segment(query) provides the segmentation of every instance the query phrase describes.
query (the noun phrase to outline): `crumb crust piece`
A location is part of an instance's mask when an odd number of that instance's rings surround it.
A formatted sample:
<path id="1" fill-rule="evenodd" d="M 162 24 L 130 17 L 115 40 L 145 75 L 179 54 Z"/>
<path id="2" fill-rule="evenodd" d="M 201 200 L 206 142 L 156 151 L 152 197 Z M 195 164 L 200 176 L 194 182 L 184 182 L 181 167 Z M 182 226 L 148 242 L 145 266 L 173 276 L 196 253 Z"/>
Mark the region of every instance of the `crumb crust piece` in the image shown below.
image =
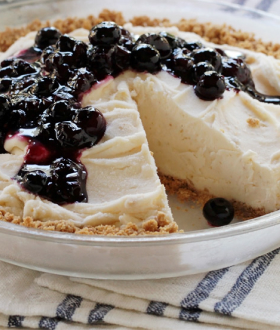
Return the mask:
<path id="1" fill-rule="evenodd" d="M 208 41 L 218 44 L 225 44 L 264 53 L 264 54 L 273 56 L 280 59 L 280 44 L 275 44 L 271 42 L 264 42 L 260 39 L 257 39 L 253 33 L 249 33 L 237 30 L 230 26 L 225 24 L 221 25 L 217 25 L 209 22 L 207 23 L 200 23 L 195 19 L 182 19 L 176 23 L 170 22 L 170 20 L 166 18 L 162 19 L 152 19 L 146 16 L 133 17 L 130 21 L 133 25 L 148 26 L 163 26 L 161 27 L 177 26 L 182 31 L 193 32 L 199 35 Z M 90 30 L 95 25 L 103 21 L 113 21 L 120 25 L 126 24 L 126 22 L 121 12 L 112 11 L 105 9 L 97 16 L 90 15 L 86 18 L 80 18 L 72 17 L 57 20 L 51 23 L 50 21 L 42 22 L 37 19 L 24 27 L 16 28 L 11 28 L 7 27 L 3 32 L 0 32 L 0 51 L 5 51 L 18 39 L 23 36 L 32 31 L 36 31 L 46 26 L 53 26 L 59 29 L 63 34 L 68 33 L 78 28 L 84 28 Z"/>
<path id="2" fill-rule="evenodd" d="M 160 179 L 162 183 L 165 187 L 168 193 L 172 195 L 176 195 L 179 201 L 184 202 L 191 202 L 200 207 L 203 208 L 204 204 L 210 199 L 218 196 L 211 195 L 207 190 L 201 191 L 196 190 L 190 181 L 172 178 L 172 177 L 160 174 L 159 175 Z M 231 200 L 230 202 L 232 203 L 234 208 L 236 217 L 242 220 L 246 220 L 258 217 L 266 214 L 264 208 L 259 208 L 255 209 L 239 201 Z"/>
<path id="3" fill-rule="evenodd" d="M 251 118 L 251 117 L 247 119 L 247 123 L 250 124 L 248 125 L 254 128 L 258 127 L 260 126 L 260 122 L 259 119 L 255 118 Z"/>
<path id="4" fill-rule="evenodd" d="M 99 225 L 95 227 L 85 226 L 87 227 L 79 227 L 69 220 L 49 221 L 43 222 L 39 220 L 35 220 L 31 217 L 22 218 L 0 209 L 0 220 L 30 228 L 41 229 L 49 231 L 55 231 L 87 235 L 114 236 L 124 236 L 163 235 L 178 232 L 178 226 L 175 222 L 168 220 L 163 212 L 159 212 L 157 218 L 144 221 L 141 229 L 135 225 L 137 224 L 129 223 L 121 228 L 113 225 Z"/>

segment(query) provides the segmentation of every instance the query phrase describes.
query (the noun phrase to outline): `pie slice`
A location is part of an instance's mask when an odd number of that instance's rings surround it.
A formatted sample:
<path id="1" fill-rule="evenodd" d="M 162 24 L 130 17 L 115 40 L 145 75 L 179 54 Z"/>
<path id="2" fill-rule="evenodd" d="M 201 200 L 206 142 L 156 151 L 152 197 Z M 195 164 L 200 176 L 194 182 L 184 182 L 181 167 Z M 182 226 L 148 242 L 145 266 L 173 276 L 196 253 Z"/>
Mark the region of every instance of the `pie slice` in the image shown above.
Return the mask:
<path id="1" fill-rule="evenodd" d="M 165 190 L 159 179 L 154 159 L 149 149 L 146 135 L 139 116 L 136 103 L 132 98 L 127 83 L 118 83 L 111 76 L 100 83 L 95 83 L 90 92 L 80 96 L 81 103 L 77 104 L 68 99 L 67 91 L 62 91 L 65 95 L 56 97 L 56 102 L 52 101 L 51 110 L 47 107 L 40 115 L 34 126 L 31 121 L 33 113 L 29 117 L 28 122 L 13 131 L 13 127 L 9 127 L 3 147 L 8 153 L 1 154 L 0 177 L 1 186 L 0 201 L 4 219 L 33 227 L 83 233 L 135 235 L 145 233 L 171 233 L 179 230 L 172 217 Z M 106 130 L 102 138 L 93 142 L 94 146 L 90 147 L 86 144 L 79 144 L 77 157 L 77 147 L 73 152 L 72 140 L 69 131 L 68 119 L 83 115 L 86 108 L 92 114 L 97 108 L 102 113 L 101 117 L 106 124 Z M 25 108 L 40 101 L 37 96 L 30 100 L 39 91 L 25 93 L 17 91 L 13 94 L 2 94 L 2 108 L 7 100 L 18 116 L 21 112 L 20 107 Z M 1 53 L 2 72 L 12 64 L 8 61 L 2 61 L 12 55 L 33 46 L 36 33 L 32 33 L 17 42 L 5 53 Z M 75 186 L 73 175 L 86 176 L 77 186 L 85 186 L 83 190 Z M 13 68 L 19 71 L 20 61 L 27 66 L 23 69 L 32 71 L 25 62 L 17 59 L 13 62 Z M 54 112 L 59 113 L 59 123 L 48 126 Z M 89 32 L 82 31 L 81 37 L 77 31 L 75 37 L 81 41 Z M 53 144 L 51 129 L 64 149 L 57 144 Z M 49 106 L 47 97 L 43 93 L 41 99 Z M 59 171 L 64 171 L 62 179 L 56 178 Z M 79 73 L 83 78 L 86 70 L 80 69 Z M 81 167 L 73 169 L 73 160 Z M 77 202 L 68 199 L 72 195 L 77 198 Z M 45 127 L 41 131 L 37 135 L 38 127 Z M 64 119 L 63 111 L 70 112 Z M 72 136 L 79 138 L 79 131 Z M 18 57 L 26 58 L 26 52 Z M 46 187 L 38 190 L 37 185 Z M 20 80 L 28 80 L 28 75 Z M 67 172 L 67 166 L 72 168 Z M 69 179 L 69 185 L 64 184 Z M 94 122 L 97 126 L 102 124 Z"/>

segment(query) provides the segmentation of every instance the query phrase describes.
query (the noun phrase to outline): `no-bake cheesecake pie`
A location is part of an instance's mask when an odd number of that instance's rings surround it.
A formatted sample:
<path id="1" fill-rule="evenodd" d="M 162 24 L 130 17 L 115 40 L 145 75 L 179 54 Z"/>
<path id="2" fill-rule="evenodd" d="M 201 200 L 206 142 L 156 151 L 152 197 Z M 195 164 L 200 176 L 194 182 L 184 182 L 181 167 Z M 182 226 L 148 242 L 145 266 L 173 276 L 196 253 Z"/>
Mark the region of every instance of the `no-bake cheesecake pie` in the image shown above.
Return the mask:
<path id="1" fill-rule="evenodd" d="M 124 235 L 170 233 L 179 231 L 169 208 L 164 185 L 172 192 L 177 192 L 181 199 L 191 198 L 205 201 L 214 195 L 233 201 L 237 214 L 251 217 L 280 209 L 280 164 L 279 97 L 270 95 L 280 94 L 280 82 L 279 61 L 270 56 L 237 47 L 212 43 L 191 32 L 182 32 L 176 27 L 146 27 L 129 24 L 121 26 L 111 21 L 103 21 L 87 30 L 80 28 L 66 34 L 54 27 L 43 28 L 30 33 L 16 41 L 4 52 L 0 53 L 0 114 L 1 124 L 0 204 L 3 220 L 44 229 L 93 234 Z"/>

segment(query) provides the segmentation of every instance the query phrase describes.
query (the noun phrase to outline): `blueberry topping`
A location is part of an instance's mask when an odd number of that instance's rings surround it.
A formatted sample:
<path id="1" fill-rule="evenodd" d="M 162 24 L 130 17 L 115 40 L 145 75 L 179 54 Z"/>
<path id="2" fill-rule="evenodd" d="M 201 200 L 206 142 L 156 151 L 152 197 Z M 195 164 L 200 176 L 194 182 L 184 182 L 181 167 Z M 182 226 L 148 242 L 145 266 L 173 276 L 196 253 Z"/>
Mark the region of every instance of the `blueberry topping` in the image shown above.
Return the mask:
<path id="1" fill-rule="evenodd" d="M 200 49 L 197 49 L 192 52 L 192 56 L 194 60 L 195 65 L 196 64 L 200 62 L 204 62 L 206 61 L 213 65 L 216 71 L 217 70 L 218 71 L 220 69 L 222 61 L 221 56 L 220 54 L 213 49 L 209 48 L 204 48 Z"/>
<path id="2" fill-rule="evenodd" d="M 87 106 L 89 107 L 82 108 L 77 110 L 77 113 L 73 121 L 78 125 L 83 128 L 83 129 L 88 136 L 88 141 L 90 142 L 91 146 L 99 142 L 100 140 L 103 136 L 105 132 L 106 127 L 106 123 L 105 119 L 101 113 L 101 112 L 94 108 L 95 107 Z"/>
<path id="3" fill-rule="evenodd" d="M 222 57 L 227 57 L 227 55 L 225 51 L 219 48 L 215 48 L 215 51 L 219 53 Z"/>
<path id="4" fill-rule="evenodd" d="M 0 78 L 9 77 L 16 77 L 17 75 L 16 69 L 15 71 L 11 66 L 9 66 L 7 67 L 1 68 L 0 71 Z"/>
<path id="5" fill-rule="evenodd" d="M 26 77 L 28 78 L 24 78 L 21 80 L 17 80 L 13 81 L 10 87 L 10 93 L 16 93 L 20 92 L 23 93 L 27 93 L 34 87 L 37 82 L 37 79 L 34 77 Z"/>
<path id="6" fill-rule="evenodd" d="M 1 62 L 0 67 L 3 68 L 9 66 L 11 66 L 13 64 L 14 58 L 7 58 L 9 59 L 5 59 Z"/>
<path id="7" fill-rule="evenodd" d="M 74 101 L 75 98 L 73 94 L 74 94 L 72 89 L 67 86 L 60 85 L 53 93 L 52 95 L 53 95 L 55 101 L 62 100 L 66 100 L 70 101 L 70 100 Z"/>
<path id="8" fill-rule="evenodd" d="M 67 35 L 61 35 L 56 44 L 56 47 L 59 51 L 64 52 L 73 52 L 76 42 L 77 41 L 73 38 Z"/>
<path id="9" fill-rule="evenodd" d="M 40 68 L 39 66 L 35 64 L 31 64 L 28 62 L 21 59 L 13 59 L 13 60 L 9 62 L 9 66 L 7 62 L 6 62 L 4 67 L 1 67 L 0 72 L 0 78 L 19 78 L 26 79 L 26 77 L 28 77 L 32 75 L 38 74 Z M 15 81 L 17 80 L 19 79 L 15 79 Z"/>
<path id="10" fill-rule="evenodd" d="M 88 47 L 84 42 L 80 41 L 76 41 L 72 52 L 76 62 L 76 67 L 82 67 L 86 66 L 87 58 L 87 51 Z"/>
<path id="11" fill-rule="evenodd" d="M 194 65 L 193 60 L 190 56 L 184 53 L 182 49 L 177 49 L 177 51 L 173 54 L 173 58 L 172 59 L 167 65 L 173 71 L 176 76 L 180 77 L 183 83 L 192 84 L 193 84 L 192 70 Z"/>
<path id="12" fill-rule="evenodd" d="M 10 112 L 7 124 L 8 124 L 8 127 L 10 127 L 15 131 L 22 127 L 26 127 L 27 121 L 27 115 L 25 111 L 20 109 L 16 110 L 13 110 Z"/>
<path id="13" fill-rule="evenodd" d="M 42 64 L 46 64 L 46 60 L 48 59 L 49 55 L 50 55 L 55 52 L 55 50 L 53 46 L 49 46 L 47 47 L 43 50 L 41 55 L 40 60 Z"/>
<path id="14" fill-rule="evenodd" d="M 35 141 L 30 144 L 29 144 L 25 157 L 25 163 L 30 165 L 31 164 L 35 164 L 39 165 L 48 164 L 51 160 L 53 157 L 53 152 L 51 151 L 41 143 L 37 141 Z"/>
<path id="15" fill-rule="evenodd" d="M 87 55 L 87 45 L 83 42 L 66 35 L 62 35 L 56 44 L 56 49 L 57 47 L 58 52 L 61 52 L 63 57 L 65 57 L 64 59 L 64 63 L 66 63 L 71 67 L 81 67 L 86 65 Z M 64 53 L 65 55 L 62 54 Z M 68 58 L 70 57 L 71 59 Z"/>
<path id="16" fill-rule="evenodd" d="M 160 32 L 159 35 L 160 36 L 166 39 L 169 44 L 172 50 L 173 49 L 180 47 L 180 40 L 173 35 L 169 33 L 165 32 Z"/>
<path id="17" fill-rule="evenodd" d="M 11 78 L 3 78 L 1 79 L 0 77 L 0 93 L 4 93 L 8 91 L 10 88 L 13 82 L 13 79 Z"/>
<path id="18" fill-rule="evenodd" d="M 49 56 L 44 59 L 44 62 L 46 70 L 50 72 L 55 69 L 56 69 L 62 65 L 63 63 L 64 65 L 64 56 L 67 57 L 67 53 L 64 53 L 57 51 L 49 53 Z M 72 55 L 68 53 L 70 55 L 69 58 Z"/>
<path id="19" fill-rule="evenodd" d="M 197 96 L 204 100 L 214 100 L 220 97 L 221 97 L 224 92 L 226 87 L 225 82 L 223 76 L 219 74 L 215 71 L 207 71 L 206 73 L 201 76 L 196 86 L 195 87 L 195 92 Z"/>
<path id="20" fill-rule="evenodd" d="M 52 104 L 52 106 L 48 109 L 47 114 L 49 121 L 53 122 L 54 123 L 64 121 L 71 121 L 76 112 L 74 108 L 73 110 L 70 103 L 64 100 L 60 100 Z"/>
<path id="21" fill-rule="evenodd" d="M 211 226 L 222 226 L 227 225 L 233 220 L 234 214 L 234 209 L 231 203 L 227 200 L 223 198 L 215 198 L 211 199 L 207 202 L 206 203 L 203 208 L 203 214 L 206 219 Z"/>
<path id="22" fill-rule="evenodd" d="M 114 53 L 113 62 L 116 70 L 123 71 L 129 68 L 130 64 L 131 56 L 131 52 L 126 48 L 122 46 L 117 45 L 116 47 L 115 45 Z"/>
<path id="23" fill-rule="evenodd" d="M 82 149 L 80 148 L 86 147 L 83 143 L 83 134 L 84 136 L 82 129 L 79 127 L 74 123 L 70 121 L 62 121 L 64 122 L 59 122 L 55 124 L 55 132 L 56 138 L 61 147 L 66 148 L 77 148 Z"/>
<path id="24" fill-rule="evenodd" d="M 107 76 L 112 74 L 113 72 L 113 62 L 112 58 L 114 53 L 114 48 L 103 48 L 99 46 L 94 46 L 96 47 L 89 48 L 87 53 L 88 57 L 88 61 L 87 66 L 93 73 L 97 78 L 98 80 L 102 80 L 103 79 Z"/>
<path id="25" fill-rule="evenodd" d="M 135 45 L 135 40 L 133 35 L 127 30 L 122 27 L 120 27 L 121 33 L 121 37 L 118 43 L 118 45 L 122 46 L 131 51 L 132 49 Z"/>
<path id="26" fill-rule="evenodd" d="M 68 85 L 77 95 L 90 89 L 92 85 L 96 82 L 96 79 L 94 75 L 90 71 L 85 68 L 83 68 L 76 70 L 73 74 L 73 76 L 69 79 L 68 84 Z"/>
<path id="27" fill-rule="evenodd" d="M 250 70 L 247 66 L 242 59 L 238 58 L 239 59 L 229 58 L 223 58 L 222 67 L 222 74 L 227 77 L 236 77 L 240 83 L 244 84 L 248 84 L 252 78 L 251 79 L 251 74 Z"/>
<path id="28" fill-rule="evenodd" d="M 18 75 L 18 76 L 30 74 L 38 72 L 37 71 L 34 65 L 33 65 L 28 62 L 24 61 L 20 59 L 16 61 L 14 61 L 14 63 L 13 68 L 15 69 Z"/>
<path id="29" fill-rule="evenodd" d="M 34 113 L 35 112 L 42 113 L 43 111 L 48 105 L 45 104 L 43 98 L 39 98 L 36 96 L 28 93 L 26 94 L 22 93 L 12 97 L 11 100 L 13 109 L 22 109 L 28 112 L 32 112 L 32 117 Z"/>
<path id="30" fill-rule="evenodd" d="M 159 51 L 161 59 L 165 59 L 171 54 L 172 50 L 172 49 L 169 43 L 166 38 L 159 34 L 153 33 L 149 33 L 141 35 L 137 41 L 137 44 L 143 44 L 143 43 L 152 45 L 153 46 Z"/>
<path id="31" fill-rule="evenodd" d="M 233 89 L 237 92 L 241 90 L 245 90 L 245 88 L 243 84 L 235 77 L 224 77 L 225 82 L 226 84 L 226 88 L 229 89 Z"/>
<path id="32" fill-rule="evenodd" d="M 25 173 L 22 179 L 22 186 L 26 189 L 36 194 L 39 194 L 43 189 L 44 191 L 47 184 L 48 178 L 46 174 L 46 173 L 41 170 L 36 170 L 29 172 Z"/>
<path id="33" fill-rule="evenodd" d="M 196 50 L 198 50 L 204 48 L 203 44 L 202 43 L 198 41 L 194 41 L 192 42 L 190 41 L 188 42 L 181 39 L 180 38 L 181 42 L 181 48 L 184 48 L 191 52 L 191 51 Z"/>
<path id="34" fill-rule="evenodd" d="M 34 140 L 34 141 L 38 142 L 37 141 L 48 148 L 48 150 L 56 150 L 56 149 L 60 151 L 58 148 L 58 144 L 56 138 L 54 128 L 54 124 L 53 122 L 45 121 L 47 122 L 42 122 L 41 125 L 38 126 L 38 129 L 35 135 L 33 136 Z M 27 159 L 27 163 L 28 165 L 28 161 Z"/>
<path id="35" fill-rule="evenodd" d="M 73 71 L 69 66 L 68 64 L 64 63 L 62 63 L 57 69 L 52 72 L 52 76 L 54 76 L 56 77 L 58 82 L 63 85 L 66 84 L 71 76 L 72 74 L 73 76 Z"/>
<path id="36" fill-rule="evenodd" d="M 35 38 L 35 47 L 37 47 L 41 49 L 43 49 L 51 45 L 54 45 L 57 41 L 61 35 L 61 34 L 56 28 L 52 27 L 47 27 L 40 30 L 39 30 Z"/>
<path id="37" fill-rule="evenodd" d="M 4 123 L 5 118 L 7 118 L 7 116 L 11 108 L 11 103 L 9 97 L 5 95 L 1 95 L 0 93 L 0 125 Z"/>
<path id="38" fill-rule="evenodd" d="M 138 71 L 147 71 L 151 73 L 152 73 L 156 72 L 160 70 L 160 54 L 158 50 L 154 47 L 148 44 L 138 44 L 132 49 L 131 56 L 131 66 Z"/>
<path id="39" fill-rule="evenodd" d="M 44 77 L 37 81 L 37 83 L 32 92 L 36 95 L 41 96 L 48 96 L 52 94 L 58 86 L 57 80 L 50 77 Z"/>
<path id="40" fill-rule="evenodd" d="M 50 165 L 30 165 L 26 164 L 22 166 L 16 178 L 24 188 L 33 193 L 41 196 L 55 203 L 62 205 L 66 203 L 83 202 L 87 202 L 87 196 L 85 183 L 87 175 L 85 168 L 81 163 L 75 162 L 70 159 L 62 157 L 54 160 Z"/>
<path id="41" fill-rule="evenodd" d="M 214 69 L 213 65 L 208 62 L 199 62 L 198 64 L 194 64 L 192 69 L 193 77 L 194 82 L 198 82 L 198 81 L 203 74 L 208 71 L 214 71 Z"/>
<path id="42" fill-rule="evenodd" d="M 75 162 L 69 159 L 65 158 L 59 158 L 54 161 L 50 166 L 50 181 L 47 187 L 47 194 L 46 198 L 56 202 L 57 204 L 61 204 L 79 202 L 87 202 L 86 181 L 87 174 L 85 168 L 81 163 Z"/>
<path id="43" fill-rule="evenodd" d="M 111 46 L 116 44 L 120 41 L 122 34 L 120 27 L 115 23 L 113 22 L 103 22 L 99 24 L 92 28 L 89 34 L 89 40 L 92 45 L 97 46 Z"/>
<path id="44" fill-rule="evenodd" d="M 35 47 L 31 47 L 27 49 L 20 52 L 16 57 L 16 58 L 20 58 L 28 62 L 33 63 L 39 60 L 41 56 L 42 52 L 42 49 Z"/>

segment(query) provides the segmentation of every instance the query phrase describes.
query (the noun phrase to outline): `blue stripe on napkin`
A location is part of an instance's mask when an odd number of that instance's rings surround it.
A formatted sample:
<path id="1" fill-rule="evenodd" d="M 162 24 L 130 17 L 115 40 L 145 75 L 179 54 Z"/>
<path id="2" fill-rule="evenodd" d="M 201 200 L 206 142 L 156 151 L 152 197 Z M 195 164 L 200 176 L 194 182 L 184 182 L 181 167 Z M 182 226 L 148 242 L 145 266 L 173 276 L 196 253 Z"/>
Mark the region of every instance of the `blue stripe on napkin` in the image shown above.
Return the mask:
<path id="1" fill-rule="evenodd" d="M 77 296 L 68 294 L 66 297 L 62 302 L 62 303 L 58 305 L 56 312 L 56 316 L 69 321 L 72 321 L 72 317 L 74 314 L 76 309 L 79 308 L 83 299 L 84 298 Z"/>
<path id="2" fill-rule="evenodd" d="M 260 10 L 267 11 L 269 10 L 271 6 L 275 1 L 276 0 L 263 0 L 258 4 L 257 4 L 255 8 Z"/>
<path id="3" fill-rule="evenodd" d="M 227 315 L 231 315 L 234 310 L 239 307 L 248 295 L 253 288 L 258 279 L 259 279 L 268 267 L 277 254 L 279 253 L 280 249 L 278 249 L 263 256 L 257 258 L 252 261 L 250 265 L 245 268 L 245 269 L 238 278 L 229 293 L 219 302 L 215 304 L 214 311 L 220 313 Z"/>
<path id="4" fill-rule="evenodd" d="M 21 327 L 23 326 L 22 323 L 25 317 L 24 316 L 16 315 L 11 315 L 10 317 L 9 315 L 8 322 L 8 327 Z"/>
<path id="5" fill-rule="evenodd" d="M 93 324 L 97 323 L 102 322 L 105 316 L 108 312 L 114 308 L 114 306 L 110 305 L 103 304 L 97 303 L 94 309 L 92 310 L 91 311 L 88 318 L 88 322 L 89 324 Z"/>
<path id="6" fill-rule="evenodd" d="M 202 311 L 202 310 L 198 308 L 194 309 L 189 309 L 181 308 L 179 315 L 179 319 L 187 321 L 198 322 L 199 317 Z"/>
<path id="7" fill-rule="evenodd" d="M 146 312 L 148 314 L 159 316 L 163 316 L 164 315 L 164 311 L 168 305 L 168 303 L 161 302 L 155 301 L 151 301 L 148 306 Z"/>
<path id="8" fill-rule="evenodd" d="M 38 326 L 40 329 L 55 330 L 56 327 L 58 323 L 59 322 L 57 318 L 44 317 L 43 316 L 39 322 L 39 324 Z"/>
<path id="9" fill-rule="evenodd" d="M 233 0 L 232 3 L 233 4 L 239 5 L 241 6 L 245 4 L 247 0 Z M 235 12 L 239 10 L 239 9 L 231 7 L 227 7 L 223 8 L 224 11 L 229 12 Z M 227 5 L 227 3 L 224 4 Z"/>
<path id="10" fill-rule="evenodd" d="M 224 275 L 228 270 L 230 268 L 225 268 L 218 270 L 209 272 L 199 283 L 195 289 L 191 292 L 182 300 L 180 304 L 183 308 L 188 309 L 193 309 L 198 308 L 199 304 L 200 303 L 204 300 L 208 298 L 209 295 L 216 286 L 217 284 Z"/>

